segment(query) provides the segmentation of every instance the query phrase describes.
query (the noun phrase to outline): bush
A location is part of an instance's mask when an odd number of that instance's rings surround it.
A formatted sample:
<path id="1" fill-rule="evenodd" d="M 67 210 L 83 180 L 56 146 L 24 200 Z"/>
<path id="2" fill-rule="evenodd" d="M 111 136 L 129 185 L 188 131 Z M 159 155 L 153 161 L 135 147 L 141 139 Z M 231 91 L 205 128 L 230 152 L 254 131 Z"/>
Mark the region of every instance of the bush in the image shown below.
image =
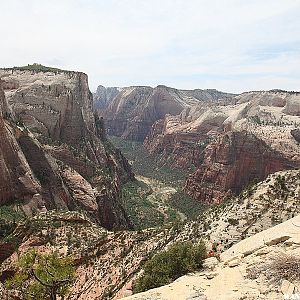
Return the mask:
<path id="1" fill-rule="evenodd" d="M 206 247 L 202 241 L 197 245 L 193 246 L 191 242 L 183 242 L 174 244 L 167 250 L 156 255 L 145 264 L 144 269 L 144 274 L 137 281 L 134 287 L 134 293 L 141 292 L 164 285 L 168 284 L 181 276 L 193 271 L 200 269 L 202 266 L 203 261 L 206 257 Z"/>
<path id="2" fill-rule="evenodd" d="M 228 221 L 229 224 L 235 226 L 239 224 L 239 221 L 235 219 L 231 218 L 229 218 Z"/>
<path id="3" fill-rule="evenodd" d="M 260 274 L 264 274 L 269 281 L 273 283 L 278 284 L 284 279 L 291 281 L 299 280 L 300 276 L 300 256 L 289 254 L 284 253 L 280 253 L 275 255 L 268 261 L 256 266 L 249 270 L 249 277 L 253 279 L 257 278 Z"/>

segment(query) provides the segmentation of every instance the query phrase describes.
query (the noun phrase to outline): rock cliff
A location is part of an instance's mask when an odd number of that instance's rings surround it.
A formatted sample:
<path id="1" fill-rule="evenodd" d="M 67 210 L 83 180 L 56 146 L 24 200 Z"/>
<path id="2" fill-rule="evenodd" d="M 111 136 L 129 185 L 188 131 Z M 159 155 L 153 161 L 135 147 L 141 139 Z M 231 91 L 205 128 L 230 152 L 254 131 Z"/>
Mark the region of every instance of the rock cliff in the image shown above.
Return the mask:
<path id="1" fill-rule="evenodd" d="M 95 101 L 98 102 L 105 103 L 109 102 L 108 108 L 99 111 L 100 115 L 104 117 L 109 134 L 123 137 L 124 138 L 139 141 L 143 141 L 149 132 L 153 123 L 158 120 L 162 119 L 166 114 L 177 115 L 185 108 L 190 107 L 202 101 L 209 102 L 217 102 L 221 103 L 226 102 L 230 95 L 214 90 L 179 90 L 163 86 L 158 86 L 154 88 L 142 86 L 136 87 L 128 87 L 120 89 L 118 93 L 107 102 L 107 95 L 110 91 L 103 92 L 102 100 L 100 101 L 96 92 Z M 100 91 L 104 90 L 100 86 Z"/>
<path id="2" fill-rule="evenodd" d="M 265 142 L 246 132 L 230 132 L 219 137 L 216 142 L 211 143 L 204 149 L 204 158 L 202 164 L 198 167 L 197 171 L 188 177 L 185 185 L 185 189 L 187 193 L 200 201 L 207 203 L 219 203 L 223 201 L 225 196 L 229 193 L 239 194 L 243 188 L 251 183 L 261 181 L 269 175 L 278 171 L 290 169 L 297 165 L 282 157 L 281 153 L 275 151 L 264 143 Z"/>
<path id="3" fill-rule="evenodd" d="M 114 87 L 107 87 L 107 88 L 101 85 L 99 86 L 98 86 L 96 91 L 97 92 L 93 93 L 94 104 L 94 108 L 97 109 L 102 109 L 100 110 L 107 108 L 110 104 L 112 100 L 116 97 L 118 93 L 122 91 L 122 88 Z"/>
<path id="4" fill-rule="evenodd" d="M 300 119 L 295 114 L 295 108 L 292 112 L 289 108 L 289 103 L 293 103 L 294 108 L 300 105 L 300 99 L 297 93 L 292 93 L 280 91 L 271 91 L 267 92 L 250 92 L 233 97 L 230 104 L 224 105 L 200 103 L 190 108 L 186 108 L 180 115 L 174 116 L 169 115 L 154 124 L 144 143 L 150 154 L 163 156 L 171 165 L 186 168 L 193 166 L 198 170 L 188 178 L 186 185 L 186 191 L 201 201 L 208 202 L 220 202 L 226 195 L 227 191 L 238 193 L 253 180 L 262 180 L 269 174 L 280 170 L 300 167 L 300 151 L 298 139 L 298 128 L 300 124 Z"/>
<path id="5" fill-rule="evenodd" d="M 1 69 L 0 74 L 8 104 L 12 112 L 5 111 L 7 125 L 16 124 L 14 130 L 10 131 L 17 141 L 19 149 L 11 151 L 7 149 L 5 153 L 16 152 L 21 153 L 32 175 L 33 180 L 40 189 L 39 193 L 35 189 L 33 194 L 41 194 L 43 205 L 48 209 L 56 208 L 71 209 L 82 209 L 86 210 L 105 227 L 109 228 L 121 226 L 126 227 L 131 225 L 126 216 L 119 198 L 120 185 L 134 178 L 128 163 L 119 151 L 107 140 L 102 119 L 93 113 L 93 102 L 92 95 L 89 90 L 87 76 L 83 73 L 48 69 L 41 71 L 29 67 L 24 68 Z M 21 200 L 24 198 L 15 196 L 11 200 Z M 15 169 L 7 168 L 11 173 Z M 31 206 L 29 211 L 35 210 Z M 8 161 L 5 157 L 3 161 Z"/>
<path id="6" fill-rule="evenodd" d="M 15 137 L 15 131 L 19 132 L 19 128 L 13 128 L 7 124 L 6 119 L 8 115 L 8 107 L 2 87 L 2 83 L 0 80 L 0 135 L 1 139 L 0 148 L 0 161 L 1 165 L 0 172 L 0 206 L 14 200 L 22 201 L 26 203 L 32 203 L 31 205 L 36 206 L 37 204 L 41 204 L 41 185 L 36 179 Z"/>

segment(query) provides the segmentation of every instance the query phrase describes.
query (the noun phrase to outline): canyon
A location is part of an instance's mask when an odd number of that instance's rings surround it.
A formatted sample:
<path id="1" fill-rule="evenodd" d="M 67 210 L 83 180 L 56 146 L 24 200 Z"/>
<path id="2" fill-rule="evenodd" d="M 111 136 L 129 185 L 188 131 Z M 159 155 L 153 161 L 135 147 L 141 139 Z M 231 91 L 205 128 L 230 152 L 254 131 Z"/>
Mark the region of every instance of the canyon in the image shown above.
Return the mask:
<path id="1" fill-rule="evenodd" d="M 298 226 L 300 210 L 300 93 L 277 90 L 230 94 L 211 89 L 181 90 L 160 85 L 154 88 L 145 86 L 119 87 L 106 88 L 100 85 L 94 94 L 90 93 L 87 74 L 51 68 L 35 64 L 22 67 L 0 69 L 0 293 L 1 299 L 10 299 L 6 283 L 16 272 L 19 257 L 33 249 L 40 253 L 58 253 L 62 258 L 71 254 L 74 260 L 75 280 L 71 285 L 69 299 L 173 299 L 255 299 L 260 296 L 266 299 L 281 299 L 290 285 L 297 292 L 297 280 L 285 279 L 279 284 L 270 283 L 262 269 L 260 278 L 250 278 L 249 271 L 252 267 L 262 265 L 276 254 L 284 251 L 293 256 L 299 255 Z M 167 250 L 171 245 L 188 241 L 196 245 L 201 239 L 206 246 L 209 257 L 204 260 L 203 267 L 199 272 L 181 277 L 172 284 L 132 296 L 136 282 L 143 275 L 145 263 L 158 253 Z"/>
<path id="2" fill-rule="evenodd" d="M 296 92 L 289 92 L 278 90 L 248 92 L 237 95 L 219 92 L 215 90 L 201 90 L 185 91 L 159 86 L 155 88 L 139 87 L 121 88 L 119 93 L 102 101 L 108 104 L 106 108 L 98 110 L 100 114 L 106 121 L 106 125 L 110 134 L 120 136 L 124 139 L 142 141 L 148 153 L 174 168 L 183 169 L 187 177 L 184 188 L 186 193 L 201 202 L 210 204 L 219 203 L 232 194 L 236 195 L 251 183 L 263 180 L 270 174 L 282 170 L 299 168 L 300 164 L 299 135 L 300 117 L 300 94 Z"/>

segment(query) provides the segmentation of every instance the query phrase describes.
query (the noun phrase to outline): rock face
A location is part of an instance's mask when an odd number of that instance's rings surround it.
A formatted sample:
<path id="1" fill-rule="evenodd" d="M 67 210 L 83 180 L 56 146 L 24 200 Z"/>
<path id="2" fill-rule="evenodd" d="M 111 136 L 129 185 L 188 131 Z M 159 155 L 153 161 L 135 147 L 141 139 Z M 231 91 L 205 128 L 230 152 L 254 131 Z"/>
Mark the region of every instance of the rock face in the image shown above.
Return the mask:
<path id="1" fill-rule="evenodd" d="M 226 193 L 230 191 L 237 195 L 240 191 L 250 183 L 261 181 L 271 174 L 281 170 L 290 169 L 297 166 L 290 162 L 268 146 L 264 142 L 253 135 L 246 132 L 230 132 L 219 137 L 216 142 L 209 144 L 204 151 L 204 159 L 201 165 L 194 174 L 190 175 L 186 182 L 185 189 L 187 193 L 200 201 L 207 203 L 217 202 L 218 203 L 222 202 Z"/>
<path id="2" fill-rule="evenodd" d="M 102 103 L 110 102 L 109 106 L 103 110 L 98 111 L 105 120 L 107 129 L 109 134 L 123 137 L 124 138 L 139 141 L 143 141 L 146 136 L 149 132 L 153 123 L 158 120 L 162 119 L 166 114 L 174 115 L 178 115 L 183 109 L 196 104 L 200 101 L 213 102 L 224 102 L 231 95 L 214 90 L 179 90 L 163 86 L 158 86 L 155 88 L 139 86 L 141 87 L 130 87 L 122 88 L 109 102 L 104 95 Z M 95 97 L 97 103 L 99 101 L 96 95 Z M 104 89 L 100 88 L 101 92 Z"/>
<path id="3" fill-rule="evenodd" d="M 10 161 L 16 161 L 13 156 L 21 156 L 21 160 L 25 161 L 28 170 L 20 171 L 19 177 L 30 187 L 32 195 L 40 194 L 42 205 L 49 209 L 55 208 L 74 209 L 80 208 L 86 210 L 106 228 L 131 226 L 125 214 L 119 198 L 120 185 L 134 178 L 128 163 L 119 151 L 107 140 L 102 119 L 93 113 L 93 99 L 88 87 L 87 77 L 84 73 L 64 71 L 41 71 L 14 68 L 12 69 L 1 69 L 0 74 L 5 90 L 5 94 L 8 104 L 2 101 L 2 111 L 7 118 L 6 122 L 2 121 L 2 134 L 11 135 L 11 139 L 15 138 L 17 145 L 14 150 L 4 149 L 5 155 L 13 155 L 12 159 L 4 157 L 1 161 L 6 164 Z M 2 202 L 21 200 L 24 205 L 24 200 L 22 191 L 20 195 L 6 196 Z M 1 172 L 15 172 L 17 166 L 2 167 Z M 29 205 L 27 210 L 32 211 L 36 209 Z M 8 180 L 15 188 L 16 184 L 7 177 Z M 72 176 L 67 170 L 71 168 L 73 171 Z M 8 188 L 11 185 L 5 182 L 4 186 Z M 2 148 L 10 146 L 0 144 Z M 5 131 L 5 126 L 10 129 Z M 26 175 L 26 180 L 21 178 Z M 15 124 L 13 129 L 11 124 Z"/>
<path id="4" fill-rule="evenodd" d="M 180 115 L 174 116 L 169 115 L 154 123 L 149 134 L 146 138 L 144 144 L 150 154 L 161 156 L 172 165 L 183 168 L 196 167 L 197 171 L 187 179 L 186 191 L 201 201 L 209 203 L 222 201 L 229 191 L 237 193 L 254 180 L 262 180 L 269 174 L 280 170 L 300 167 L 300 150 L 298 142 L 298 128 L 300 124 L 300 119 L 295 114 L 295 110 L 288 109 L 290 102 L 299 103 L 298 94 L 280 91 L 270 91 L 268 92 L 252 92 L 234 96 L 229 104 L 222 105 L 216 104 L 199 103 L 195 106 L 185 109 Z"/>
<path id="5" fill-rule="evenodd" d="M 36 206 L 41 199 L 40 195 L 41 187 L 39 183 L 35 178 L 15 137 L 13 128 L 7 125 L 4 117 L 7 116 L 8 111 L 8 107 L 2 87 L 2 83 L 0 80 L 0 137 L 1 141 L 0 146 L 0 161 L 1 165 L 0 172 L 0 205 L 5 204 L 13 200 L 28 202 L 34 201 Z"/>
<path id="6" fill-rule="evenodd" d="M 97 92 L 93 93 L 94 104 L 94 108 L 97 109 L 102 109 L 100 110 L 107 108 L 111 102 L 117 95 L 120 91 L 121 93 L 122 88 L 114 87 L 107 87 L 107 88 L 101 85 L 99 86 L 98 86 L 96 91 Z"/>

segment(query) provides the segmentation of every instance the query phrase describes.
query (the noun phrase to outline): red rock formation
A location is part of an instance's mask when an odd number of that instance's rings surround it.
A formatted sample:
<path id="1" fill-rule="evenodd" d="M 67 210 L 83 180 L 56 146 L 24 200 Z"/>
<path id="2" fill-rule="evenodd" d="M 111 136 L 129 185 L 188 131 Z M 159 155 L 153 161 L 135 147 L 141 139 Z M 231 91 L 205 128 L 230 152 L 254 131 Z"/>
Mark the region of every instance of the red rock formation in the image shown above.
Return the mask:
<path id="1" fill-rule="evenodd" d="M 270 174 L 282 170 L 294 168 L 300 166 L 300 162 L 291 162 L 281 156 L 281 154 L 273 150 L 261 140 L 246 132 L 229 132 L 219 137 L 216 142 L 211 143 L 206 147 L 204 161 L 194 174 L 190 175 L 185 184 L 185 191 L 196 199 L 206 203 L 219 203 L 223 201 L 226 195 L 231 192 L 237 194 L 250 183 L 255 181 L 257 182 L 266 178 Z"/>
<path id="2" fill-rule="evenodd" d="M 14 120 L 19 126 L 5 134 L 11 135 L 9 139 L 14 139 L 14 145 L 8 149 L 10 143 L 0 144 L 0 149 L 6 156 L 0 160 L 6 166 L 0 169 L 0 176 L 8 179 L 1 182 L 0 186 L 3 190 L 1 203 L 16 200 L 27 203 L 31 198 L 36 199 L 39 193 L 42 208 L 51 209 L 55 208 L 68 209 L 84 209 L 104 226 L 108 228 L 131 226 L 122 206 L 119 196 L 121 184 L 134 178 L 129 164 L 119 151 L 114 148 L 106 138 L 103 121 L 93 114 L 93 99 L 88 87 L 88 82 L 86 74 L 75 72 L 44 73 L 16 68 L 12 69 L 0 70 L 0 75 L 5 79 L 8 101 L 12 108 Z M 21 157 L 27 169 L 23 171 L 16 166 L 20 165 L 16 156 Z M 26 190 L 16 187 L 21 178 L 25 182 Z M 1 120 L 1 133 L 7 131 L 8 124 Z M 75 176 L 66 176 L 64 169 L 72 168 Z M 7 115 L 9 104 L 2 102 L 2 111 Z M 16 175 L 16 181 L 6 174 L 16 173 L 16 168 L 21 174 Z M 27 211 L 34 211 L 37 207 L 28 204 Z M 91 197 L 90 190 L 95 190 L 95 194 Z M 27 175 L 26 180 L 19 176 Z M 25 196 L 28 189 L 30 196 Z M 10 82 L 17 83 L 13 87 Z"/>
<path id="3" fill-rule="evenodd" d="M 14 129 L 6 124 L 4 117 L 7 112 L 7 104 L 0 81 L 0 141 L 1 139 L 0 148 L 0 205 L 12 201 L 21 201 L 42 200 L 38 196 L 41 190 L 41 188 L 37 180 L 35 180 L 34 176 L 14 136 Z"/>
<path id="4" fill-rule="evenodd" d="M 216 101 L 221 102 L 230 95 L 214 90 L 179 90 L 163 86 L 157 86 L 156 88 L 146 87 L 132 87 L 122 88 L 118 94 L 112 99 L 110 99 L 110 105 L 105 109 L 99 111 L 100 115 L 104 117 L 109 134 L 123 137 L 124 138 L 139 141 L 143 141 L 149 132 L 153 123 L 168 114 L 173 115 L 177 115 L 185 108 L 203 101 L 212 102 Z M 99 102 L 99 97 L 94 100 Z"/>

